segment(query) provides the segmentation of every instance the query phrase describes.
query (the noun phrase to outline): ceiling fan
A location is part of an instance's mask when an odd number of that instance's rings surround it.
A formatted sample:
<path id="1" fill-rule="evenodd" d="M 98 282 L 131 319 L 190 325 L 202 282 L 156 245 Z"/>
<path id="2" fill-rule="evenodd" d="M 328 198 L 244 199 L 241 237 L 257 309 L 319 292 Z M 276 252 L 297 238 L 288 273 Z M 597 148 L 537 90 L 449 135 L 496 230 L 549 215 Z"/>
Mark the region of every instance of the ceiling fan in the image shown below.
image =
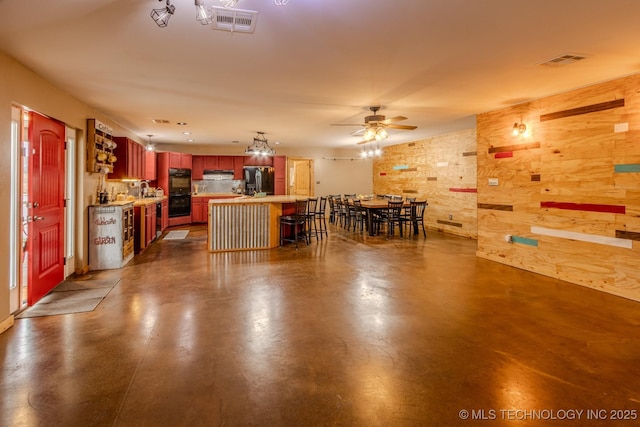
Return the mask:
<path id="1" fill-rule="evenodd" d="M 365 117 L 364 124 L 331 124 L 331 126 L 361 126 L 359 130 L 352 132 L 354 135 L 364 131 L 363 138 L 366 139 L 358 144 L 363 144 L 375 139 L 376 140 L 380 140 L 386 138 L 388 135 L 386 129 L 388 128 L 392 129 L 413 130 L 418 126 L 396 124 L 395 122 L 406 120 L 407 118 L 403 116 L 398 116 L 387 119 L 384 115 L 377 114 L 380 109 L 380 106 L 373 106 L 369 107 L 373 114 Z"/>

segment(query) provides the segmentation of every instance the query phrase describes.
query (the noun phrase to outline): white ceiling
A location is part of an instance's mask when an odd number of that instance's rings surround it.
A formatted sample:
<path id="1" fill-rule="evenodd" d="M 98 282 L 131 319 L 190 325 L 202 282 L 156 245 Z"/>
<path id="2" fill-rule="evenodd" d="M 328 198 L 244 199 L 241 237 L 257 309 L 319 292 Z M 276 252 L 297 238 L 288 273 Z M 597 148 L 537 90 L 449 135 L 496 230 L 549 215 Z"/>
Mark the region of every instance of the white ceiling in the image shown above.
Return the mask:
<path id="1" fill-rule="evenodd" d="M 157 0 L 0 0 L 0 49 L 144 139 L 152 133 L 154 142 L 187 143 L 183 130 L 190 130 L 197 145 L 227 145 L 236 140 L 246 146 L 258 131 L 264 131 L 270 142 L 281 141 L 281 147 L 355 147 L 360 138 L 349 134 L 358 127 L 333 127 L 331 123 L 362 123 L 370 105 L 382 105 L 381 115 L 409 117 L 400 124 L 418 125 L 415 131 L 393 130 L 385 144 L 395 144 L 475 126 L 473 115 L 640 71 L 640 0 L 293 0 L 285 7 L 275 6 L 272 0 L 238 0 L 237 8 L 259 11 L 255 33 L 245 34 L 216 31 L 195 21 L 194 0 L 172 0 L 177 9 L 167 28 L 159 28 L 150 17 L 151 9 L 165 5 Z M 566 52 L 589 55 L 588 59 L 560 68 L 546 68 L 538 64 Z M 152 119 L 167 119 L 171 124 L 153 124 Z M 207 4 L 219 5 L 218 0 L 205 0 Z M 189 123 L 184 128 L 175 124 L 181 121 Z"/>

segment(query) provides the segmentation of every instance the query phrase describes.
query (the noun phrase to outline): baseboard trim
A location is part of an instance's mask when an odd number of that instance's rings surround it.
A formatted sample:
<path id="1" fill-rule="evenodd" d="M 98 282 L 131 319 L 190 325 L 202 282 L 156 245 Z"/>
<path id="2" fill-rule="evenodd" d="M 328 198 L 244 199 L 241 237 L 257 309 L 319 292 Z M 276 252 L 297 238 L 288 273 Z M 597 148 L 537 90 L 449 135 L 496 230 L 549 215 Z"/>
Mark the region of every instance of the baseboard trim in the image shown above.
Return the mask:
<path id="1" fill-rule="evenodd" d="M 10 316 L 1 322 L 0 323 L 0 334 L 1 334 L 13 326 L 14 322 L 14 317 L 15 316 L 11 315 Z"/>

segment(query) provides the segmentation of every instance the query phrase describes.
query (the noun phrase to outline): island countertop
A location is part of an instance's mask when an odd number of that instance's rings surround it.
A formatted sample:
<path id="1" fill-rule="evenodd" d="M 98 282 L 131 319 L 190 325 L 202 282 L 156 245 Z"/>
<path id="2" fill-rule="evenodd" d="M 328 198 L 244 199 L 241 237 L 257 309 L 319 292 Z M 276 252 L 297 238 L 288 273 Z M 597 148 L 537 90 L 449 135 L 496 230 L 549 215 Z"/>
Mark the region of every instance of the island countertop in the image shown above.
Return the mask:
<path id="1" fill-rule="evenodd" d="M 245 196 L 223 199 L 213 199 L 209 200 L 209 204 L 255 204 L 265 204 L 269 203 L 280 204 L 284 204 L 293 203 L 298 200 L 304 200 L 308 198 L 307 196 L 285 195 L 276 195 L 272 196 L 258 197 Z"/>

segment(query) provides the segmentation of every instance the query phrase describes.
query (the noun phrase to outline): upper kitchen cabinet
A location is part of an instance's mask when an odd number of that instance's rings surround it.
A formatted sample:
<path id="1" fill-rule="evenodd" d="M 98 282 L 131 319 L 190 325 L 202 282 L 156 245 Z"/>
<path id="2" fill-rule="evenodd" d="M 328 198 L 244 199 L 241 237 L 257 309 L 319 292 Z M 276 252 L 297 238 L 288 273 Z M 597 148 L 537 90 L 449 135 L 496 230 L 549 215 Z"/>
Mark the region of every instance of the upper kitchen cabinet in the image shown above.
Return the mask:
<path id="1" fill-rule="evenodd" d="M 154 181 L 157 179 L 156 156 L 156 152 L 151 150 L 144 150 L 143 174 L 142 178 L 145 180 Z"/>
<path id="2" fill-rule="evenodd" d="M 169 152 L 168 154 L 169 158 L 169 168 L 173 168 L 192 169 L 192 154 Z"/>
<path id="3" fill-rule="evenodd" d="M 109 174 L 109 179 L 143 179 L 143 166 L 145 150 L 140 144 L 126 137 L 114 137 L 113 141 L 118 145 L 114 150 L 114 154 L 117 158 L 114 164 L 113 172 Z"/>
<path id="4" fill-rule="evenodd" d="M 286 156 L 273 156 L 274 176 L 274 195 L 282 195 L 286 194 Z"/>
<path id="5" fill-rule="evenodd" d="M 245 156 L 244 159 L 244 165 L 249 166 L 273 166 L 273 156 Z"/>
<path id="6" fill-rule="evenodd" d="M 245 179 L 244 176 L 244 169 L 243 171 L 244 163 L 244 156 L 233 156 L 234 166 L 233 168 L 234 172 L 234 179 L 238 180 L 242 180 Z"/>
<path id="7" fill-rule="evenodd" d="M 204 164 L 204 160 L 206 156 L 194 155 L 192 157 L 192 175 L 191 173 L 192 180 L 202 180 L 203 178 Z"/>

